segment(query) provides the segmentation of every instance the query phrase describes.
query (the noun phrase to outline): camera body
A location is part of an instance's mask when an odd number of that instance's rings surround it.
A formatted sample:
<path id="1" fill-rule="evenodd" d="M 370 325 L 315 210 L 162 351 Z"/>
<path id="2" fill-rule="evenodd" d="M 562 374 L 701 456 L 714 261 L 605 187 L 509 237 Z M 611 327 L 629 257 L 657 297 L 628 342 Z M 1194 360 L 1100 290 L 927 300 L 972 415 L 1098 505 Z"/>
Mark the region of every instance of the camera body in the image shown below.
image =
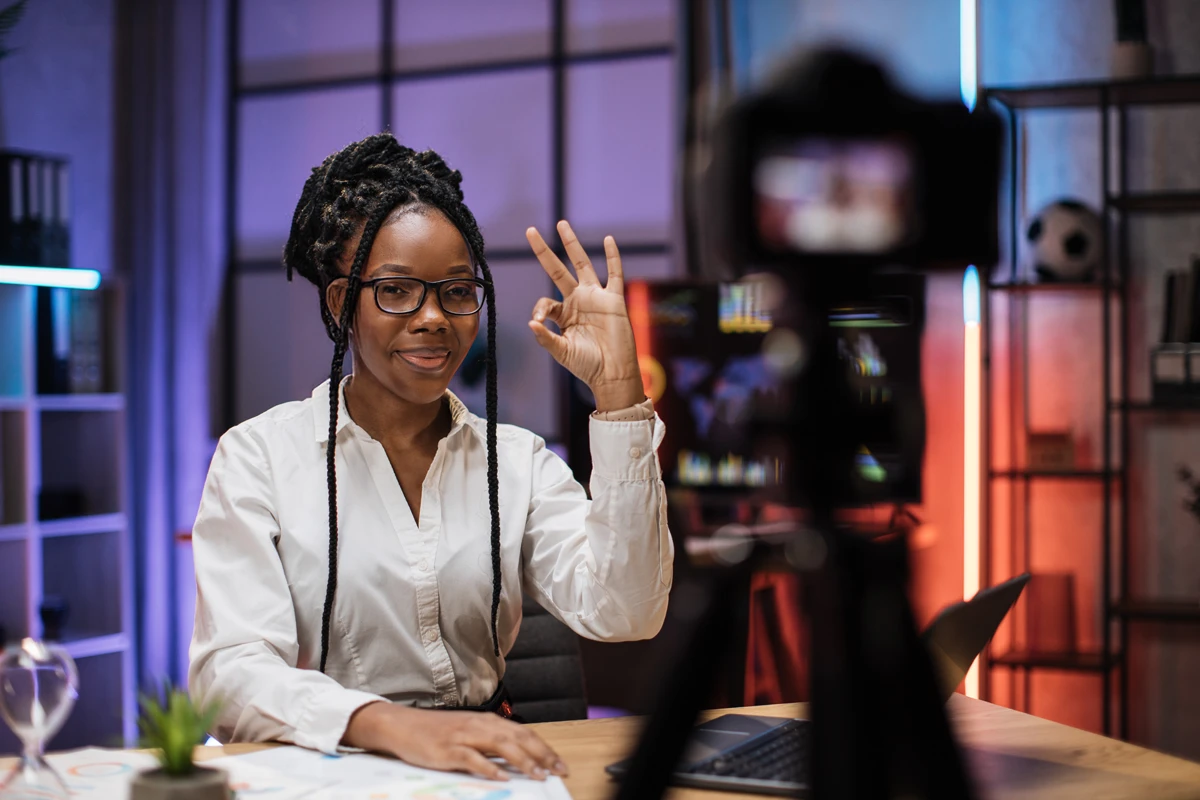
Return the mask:
<path id="1" fill-rule="evenodd" d="M 897 264 L 927 272 L 998 260 L 997 208 L 1002 130 L 999 118 L 984 107 L 971 113 L 958 102 L 927 102 L 909 96 L 896 89 L 878 66 L 843 50 L 819 50 L 790 61 L 765 87 L 737 101 L 726 113 L 715 135 L 718 208 L 714 208 L 726 260 L 740 273 L 768 271 L 780 273 L 818 269 L 869 270 Z"/>

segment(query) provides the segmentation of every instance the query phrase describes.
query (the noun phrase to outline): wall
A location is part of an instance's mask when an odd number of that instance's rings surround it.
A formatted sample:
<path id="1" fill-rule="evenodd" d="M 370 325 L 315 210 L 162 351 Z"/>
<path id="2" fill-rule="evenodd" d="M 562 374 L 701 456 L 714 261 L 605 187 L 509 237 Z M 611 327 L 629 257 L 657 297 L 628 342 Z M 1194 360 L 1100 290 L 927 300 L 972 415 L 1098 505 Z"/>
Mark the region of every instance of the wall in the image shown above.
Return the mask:
<path id="1" fill-rule="evenodd" d="M 114 0 L 31 0 L 24 17 L 11 34 L 5 45 L 14 51 L 0 62 L 0 146 L 69 156 L 72 163 L 72 265 L 107 272 L 112 269 L 113 129 L 113 76 Z"/>

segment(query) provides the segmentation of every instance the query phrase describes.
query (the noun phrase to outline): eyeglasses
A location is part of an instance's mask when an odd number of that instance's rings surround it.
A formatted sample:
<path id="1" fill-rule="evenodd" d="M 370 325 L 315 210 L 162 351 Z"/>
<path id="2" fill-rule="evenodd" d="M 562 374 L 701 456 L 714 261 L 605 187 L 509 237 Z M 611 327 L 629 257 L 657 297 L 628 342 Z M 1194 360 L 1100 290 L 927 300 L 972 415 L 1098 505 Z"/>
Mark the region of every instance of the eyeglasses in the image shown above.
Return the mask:
<path id="1" fill-rule="evenodd" d="M 424 304 L 428 290 L 433 289 L 444 312 L 451 315 L 466 316 L 478 313 L 482 306 L 486 282 L 475 278 L 454 278 L 432 282 L 412 277 L 385 277 L 361 282 L 361 287 L 373 289 L 376 306 L 384 313 L 399 315 L 414 313 Z"/>

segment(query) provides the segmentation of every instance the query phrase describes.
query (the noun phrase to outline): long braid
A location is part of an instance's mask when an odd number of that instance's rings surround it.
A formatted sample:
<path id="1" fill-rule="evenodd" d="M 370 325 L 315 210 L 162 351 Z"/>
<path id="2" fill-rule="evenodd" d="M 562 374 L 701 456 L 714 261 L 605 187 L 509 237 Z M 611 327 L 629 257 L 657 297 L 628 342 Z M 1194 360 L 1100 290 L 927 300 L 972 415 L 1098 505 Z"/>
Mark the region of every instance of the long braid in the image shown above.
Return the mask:
<path id="1" fill-rule="evenodd" d="M 295 211 L 284 257 L 289 281 L 295 271 L 318 286 L 322 319 L 335 348 L 330 370 L 327 475 L 329 518 L 329 572 L 322 618 L 320 669 L 326 671 L 332 614 L 337 585 L 338 525 L 335 450 L 342 371 L 361 285 L 361 276 L 378 230 L 394 209 L 410 205 L 423 205 L 441 210 L 462 234 L 483 277 L 488 319 L 488 356 L 486 364 L 487 472 L 491 526 L 490 537 L 493 579 L 490 627 L 494 654 L 499 658 L 498 615 L 502 589 L 498 487 L 496 317 L 494 287 L 480 230 L 474 216 L 463 203 L 460 172 L 450 169 L 439 155 L 431 151 L 417 152 L 401 145 L 389 134 L 379 134 L 355 143 L 328 157 L 308 178 Z M 345 245 L 362 228 L 339 319 L 335 320 L 326 300 L 326 290 L 331 282 L 343 276 L 337 267 Z"/>
<path id="2" fill-rule="evenodd" d="M 340 313 L 339 328 L 330 372 L 328 444 L 326 448 L 329 533 L 329 565 L 322 620 L 320 671 L 325 673 L 334 597 L 336 592 L 338 552 L 337 492 L 335 448 L 340 399 L 340 388 L 344 361 L 349 339 L 349 332 L 361 287 L 361 274 L 370 252 L 370 245 L 389 210 L 382 206 L 366 224 L 348 279 L 348 285 Z"/>
<path id="3" fill-rule="evenodd" d="M 487 474 L 491 523 L 491 540 L 493 583 L 491 614 L 491 632 L 494 648 L 494 655 L 500 656 L 497 627 L 501 590 L 500 522 L 498 499 L 498 488 L 497 421 L 497 358 L 495 345 L 496 319 L 493 284 L 487 264 L 481 261 L 480 265 L 486 281 L 485 294 L 488 318 L 487 322 L 488 350 L 486 365 L 487 468 Z"/>

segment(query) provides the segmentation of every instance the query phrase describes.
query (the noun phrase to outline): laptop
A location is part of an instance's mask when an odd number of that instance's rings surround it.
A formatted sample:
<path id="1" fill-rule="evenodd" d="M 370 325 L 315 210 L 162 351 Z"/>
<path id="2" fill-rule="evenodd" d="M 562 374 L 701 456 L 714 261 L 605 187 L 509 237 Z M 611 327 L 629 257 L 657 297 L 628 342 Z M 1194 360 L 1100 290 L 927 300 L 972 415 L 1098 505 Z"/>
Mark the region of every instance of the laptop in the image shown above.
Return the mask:
<path id="1" fill-rule="evenodd" d="M 671 777 L 674 785 L 730 791 L 795 796 L 808 790 L 808 772 L 810 724 L 807 720 L 732 714 L 727 714 L 700 725 L 694 729 L 680 766 Z M 928 627 L 923 636 L 938 678 L 944 701 L 948 700 L 1018 599 L 1030 576 L 1026 573 L 979 592 L 971 600 L 953 604 L 945 608 Z M 627 760 L 606 767 L 606 772 L 619 779 L 629 767 Z"/>

